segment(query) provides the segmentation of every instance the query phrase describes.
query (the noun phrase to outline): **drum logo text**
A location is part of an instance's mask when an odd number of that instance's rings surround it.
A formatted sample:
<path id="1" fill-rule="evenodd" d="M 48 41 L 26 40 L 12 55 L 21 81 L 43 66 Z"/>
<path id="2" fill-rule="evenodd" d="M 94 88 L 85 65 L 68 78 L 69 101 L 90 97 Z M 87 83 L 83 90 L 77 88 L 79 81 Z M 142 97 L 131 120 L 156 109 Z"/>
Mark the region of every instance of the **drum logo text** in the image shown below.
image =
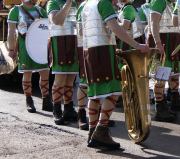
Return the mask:
<path id="1" fill-rule="evenodd" d="M 43 30 L 48 30 L 49 29 L 48 26 L 47 26 L 44 24 L 40 24 L 38 28 L 41 28 Z"/>

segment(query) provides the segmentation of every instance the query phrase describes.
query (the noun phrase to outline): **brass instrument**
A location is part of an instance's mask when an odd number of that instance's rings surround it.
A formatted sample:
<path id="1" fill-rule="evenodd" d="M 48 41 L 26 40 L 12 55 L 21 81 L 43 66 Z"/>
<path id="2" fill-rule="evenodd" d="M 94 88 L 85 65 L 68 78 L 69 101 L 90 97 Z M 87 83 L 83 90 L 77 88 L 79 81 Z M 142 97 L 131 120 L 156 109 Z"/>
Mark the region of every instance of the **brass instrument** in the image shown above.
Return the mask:
<path id="1" fill-rule="evenodd" d="M 124 107 L 125 119 L 126 127 L 128 131 L 128 134 L 131 140 L 137 143 L 145 141 L 148 137 L 150 133 L 151 127 L 151 114 L 150 109 L 149 88 L 149 64 L 153 55 L 159 50 L 157 49 L 151 49 L 146 53 L 141 53 L 140 51 L 136 50 L 132 50 L 124 51 L 120 53 L 117 54 L 117 56 L 125 61 L 127 65 L 123 66 L 121 73 L 122 78 L 123 98 Z"/>

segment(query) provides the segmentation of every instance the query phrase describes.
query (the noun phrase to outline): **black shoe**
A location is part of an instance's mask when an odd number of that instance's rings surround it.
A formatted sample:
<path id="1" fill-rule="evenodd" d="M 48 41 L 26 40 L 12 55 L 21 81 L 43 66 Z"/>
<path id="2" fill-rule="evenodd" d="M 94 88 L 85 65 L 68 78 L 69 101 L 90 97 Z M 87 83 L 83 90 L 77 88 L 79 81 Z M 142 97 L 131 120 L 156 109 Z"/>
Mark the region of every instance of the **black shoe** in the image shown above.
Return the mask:
<path id="1" fill-rule="evenodd" d="M 90 147 L 104 147 L 110 149 L 118 149 L 120 148 L 120 144 L 114 141 L 110 135 L 109 133 L 109 129 L 107 125 L 105 126 L 97 126 L 92 136 L 90 141 L 87 146 Z"/>
<path id="2" fill-rule="evenodd" d="M 123 108 L 123 102 L 122 95 L 120 95 L 116 103 L 115 107 L 119 108 Z"/>
<path id="3" fill-rule="evenodd" d="M 54 104 L 53 109 L 53 118 L 56 125 L 63 125 L 64 124 L 64 120 L 62 116 L 61 104 Z"/>
<path id="4" fill-rule="evenodd" d="M 30 113 L 35 113 L 36 112 L 36 108 L 34 107 L 34 103 L 31 96 L 27 96 L 29 97 L 26 97 L 26 103 L 27 111 Z"/>
<path id="5" fill-rule="evenodd" d="M 84 130 L 88 130 L 89 128 L 89 124 L 87 123 L 86 116 L 86 110 L 84 109 L 79 109 L 78 114 L 78 125 L 79 129 Z"/>
<path id="6" fill-rule="evenodd" d="M 167 91 L 167 96 L 166 97 L 167 101 L 171 101 L 171 96 L 172 92 L 170 86 Z"/>
<path id="7" fill-rule="evenodd" d="M 154 116 L 156 121 L 169 122 L 173 121 L 175 119 L 174 115 L 170 114 L 170 113 L 167 109 L 163 102 L 163 99 L 162 101 L 156 102 L 155 107 L 155 116 Z"/>
<path id="8" fill-rule="evenodd" d="M 109 120 L 108 123 L 108 127 L 113 127 L 115 125 L 115 121 L 113 120 Z"/>
<path id="9" fill-rule="evenodd" d="M 89 143 L 89 142 L 91 139 L 93 133 L 96 127 L 93 127 L 89 129 L 88 137 L 87 142 L 88 145 Z"/>
<path id="10" fill-rule="evenodd" d="M 42 104 L 42 110 L 46 111 L 53 112 L 53 104 L 51 100 L 50 95 L 47 95 L 44 99 L 43 97 Z"/>
<path id="11" fill-rule="evenodd" d="M 64 109 L 63 116 L 64 120 L 68 121 L 72 120 L 77 121 L 78 115 L 73 106 L 73 101 L 72 101 L 68 104 L 64 104 Z"/>
<path id="12" fill-rule="evenodd" d="M 177 115 L 178 114 L 170 110 L 170 106 L 168 105 L 167 100 L 164 94 L 163 105 L 164 105 L 166 110 L 169 111 L 170 114 L 176 117 Z"/>
<path id="13" fill-rule="evenodd" d="M 180 110 L 180 103 L 179 96 L 179 92 L 172 92 L 171 97 L 171 108 L 169 109 L 174 110 Z"/>

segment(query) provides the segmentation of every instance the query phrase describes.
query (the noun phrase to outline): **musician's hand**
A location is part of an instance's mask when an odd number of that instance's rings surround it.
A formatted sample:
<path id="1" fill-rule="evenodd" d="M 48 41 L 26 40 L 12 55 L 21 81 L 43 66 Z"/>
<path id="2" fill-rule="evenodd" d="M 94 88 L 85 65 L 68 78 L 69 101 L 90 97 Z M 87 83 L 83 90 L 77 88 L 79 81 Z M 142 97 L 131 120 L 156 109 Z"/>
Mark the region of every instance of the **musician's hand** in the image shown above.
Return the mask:
<path id="1" fill-rule="evenodd" d="M 116 49 L 115 54 L 117 54 L 123 51 L 120 49 Z"/>
<path id="2" fill-rule="evenodd" d="M 13 59 L 17 56 L 16 55 L 14 51 L 9 51 L 8 55 Z"/>
<path id="3" fill-rule="evenodd" d="M 162 44 L 161 43 L 157 43 L 156 45 L 156 49 L 157 47 L 159 50 L 159 52 L 157 53 L 164 54 L 165 50 L 164 52 L 164 48 Z"/>
<path id="4" fill-rule="evenodd" d="M 149 51 L 149 47 L 145 44 L 139 44 L 136 49 L 141 51 L 142 53 L 147 52 Z"/>

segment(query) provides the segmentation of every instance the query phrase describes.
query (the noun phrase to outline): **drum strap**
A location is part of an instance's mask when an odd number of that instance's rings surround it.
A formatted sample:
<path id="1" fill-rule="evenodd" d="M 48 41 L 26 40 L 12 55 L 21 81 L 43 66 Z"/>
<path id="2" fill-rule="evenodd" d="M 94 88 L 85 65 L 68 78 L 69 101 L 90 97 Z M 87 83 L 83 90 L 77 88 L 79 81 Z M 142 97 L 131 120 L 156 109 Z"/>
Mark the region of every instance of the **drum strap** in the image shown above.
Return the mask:
<path id="1" fill-rule="evenodd" d="M 32 20 L 35 20 L 33 16 L 21 5 L 20 7 L 24 12 L 25 14 L 29 16 Z M 38 9 L 35 7 L 36 10 L 39 15 L 40 18 L 44 18 L 43 17 L 40 13 Z"/>
<path id="2" fill-rule="evenodd" d="M 33 20 L 35 20 L 33 16 L 21 5 L 20 7 L 24 12 L 27 16 L 28 14 L 28 18 L 29 17 Z"/>

